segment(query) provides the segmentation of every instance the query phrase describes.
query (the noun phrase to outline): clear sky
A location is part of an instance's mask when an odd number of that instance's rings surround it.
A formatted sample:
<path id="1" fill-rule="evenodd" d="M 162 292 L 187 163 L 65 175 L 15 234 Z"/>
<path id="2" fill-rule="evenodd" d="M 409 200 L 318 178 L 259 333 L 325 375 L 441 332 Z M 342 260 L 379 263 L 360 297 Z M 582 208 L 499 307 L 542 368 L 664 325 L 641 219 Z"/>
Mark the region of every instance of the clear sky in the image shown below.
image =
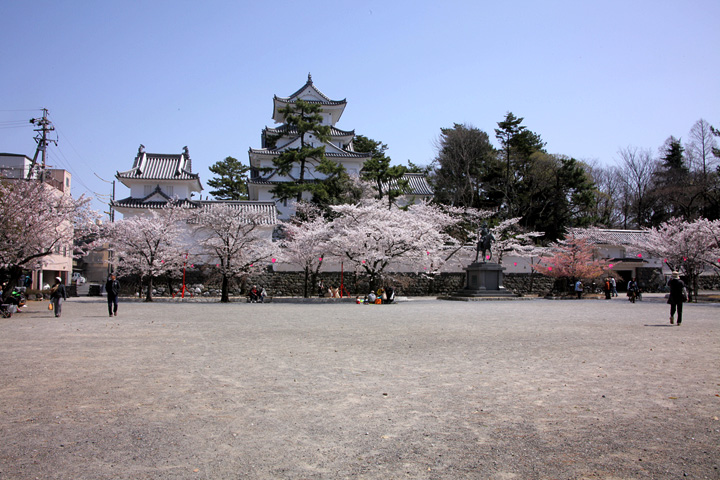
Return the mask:
<path id="1" fill-rule="evenodd" d="M 387 143 L 394 163 L 430 164 L 436 153 L 435 143 L 441 128 L 464 122 L 486 131 L 494 142 L 495 125 L 510 110 L 547 142 L 547 151 L 608 164 L 616 162 L 618 148 L 633 146 L 657 150 L 669 135 L 685 138 L 694 122 L 701 118 L 720 128 L 720 0 L 558 1 L 403 0 L 147 1 L 1 0 L 0 11 L 0 152 L 33 155 L 36 146 L 29 120 L 46 107 L 59 135 L 59 147 L 50 147 L 49 164 L 73 173 L 73 195 L 87 194 L 107 202 L 114 173 L 130 168 L 140 143 L 148 152 L 180 154 L 186 144 L 207 195 L 208 166 L 230 155 L 246 162 L 248 148 L 260 148 L 260 131 L 272 122 L 272 95 L 288 96 L 303 85 L 311 72 L 315 86 L 332 99 L 347 99 L 348 105 L 337 127 Z M 129 196 L 129 190 L 117 183 L 117 199 Z"/>

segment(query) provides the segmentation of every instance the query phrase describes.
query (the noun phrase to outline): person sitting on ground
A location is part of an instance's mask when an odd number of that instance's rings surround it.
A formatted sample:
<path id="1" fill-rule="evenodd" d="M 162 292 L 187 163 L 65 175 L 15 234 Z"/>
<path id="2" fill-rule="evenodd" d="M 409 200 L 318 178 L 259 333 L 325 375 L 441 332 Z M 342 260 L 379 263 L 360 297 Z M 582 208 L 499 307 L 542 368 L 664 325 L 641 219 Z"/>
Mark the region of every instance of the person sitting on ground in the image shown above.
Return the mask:
<path id="1" fill-rule="evenodd" d="M 368 299 L 368 303 L 370 304 L 374 304 L 376 299 L 377 298 L 375 293 L 371 291 L 368 295 L 367 297 Z"/>
<path id="2" fill-rule="evenodd" d="M 256 303 L 259 299 L 259 293 L 256 285 L 253 285 L 249 293 L 249 299 L 250 303 Z"/>
<path id="3" fill-rule="evenodd" d="M 385 288 L 384 286 L 385 294 L 385 298 L 383 298 L 383 303 L 391 304 L 394 300 L 395 293 L 394 289 L 390 286 L 386 286 Z"/>

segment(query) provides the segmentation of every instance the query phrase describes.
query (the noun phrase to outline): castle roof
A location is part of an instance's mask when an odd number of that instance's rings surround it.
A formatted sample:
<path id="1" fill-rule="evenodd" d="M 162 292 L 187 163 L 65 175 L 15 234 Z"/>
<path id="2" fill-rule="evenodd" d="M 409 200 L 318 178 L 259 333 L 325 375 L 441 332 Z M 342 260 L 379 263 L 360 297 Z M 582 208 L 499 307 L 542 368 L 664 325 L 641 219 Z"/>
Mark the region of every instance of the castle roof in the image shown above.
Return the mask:
<path id="1" fill-rule="evenodd" d="M 423 174 L 417 173 L 405 173 L 402 178 L 402 180 L 408 180 L 409 191 L 404 194 L 407 195 L 417 195 L 430 196 L 434 195 L 434 192 L 428 183 L 426 178 Z M 383 183 L 383 190 L 392 189 L 397 189 L 399 188 L 397 180 L 390 180 L 392 181 Z"/>
<path id="2" fill-rule="evenodd" d="M 202 187 L 200 183 L 199 174 L 192 172 L 192 162 L 190 158 L 188 148 L 184 146 L 183 153 L 179 154 L 166 154 L 146 153 L 143 145 L 141 145 L 135 158 L 132 169 L 116 173 L 116 178 L 127 186 L 135 180 L 171 181 L 189 181 L 194 183 L 193 191 L 201 191 Z"/>
<path id="3" fill-rule="evenodd" d="M 278 97 L 276 94 L 273 99 L 273 120 L 277 123 L 281 123 L 285 120 L 279 110 L 287 105 L 294 103 L 299 99 L 309 103 L 318 104 L 323 106 L 323 110 L 334 112 L 333 117 L 333 124 L 339 120 L 347 103 L 346 99 L 338 100 L 331 99 L 314 86 L 311 75 L 308 73 L 308 80 L 301 88 L 288 97 Z"/>
<path id="4" fill-rule="evenodd" d="M 286 124 L 284 124 L 276 128 L 272 127 L 265 127 L 265 133 L 271 135 L 282 135 L 295 136 L 300 135 L 296 127 L 292 127 Z M 331 125 L 330 137 L 355 137 L 355 130 L 345 131 L 337 128 Z"/>
<path id="5" fill-rule="evenodd" d="M 164 208 L 169 205 L 180 206 L 190 209 L 207 208 L 211 208 L 216 205 L 229 206 L 240 211 L 249 210 L 264 214 L 264 219 L 263 224 L 277 224 L 277 210 L 274 202 L 242 201 L 218 200 L 205 200 L 195 201 L 186 199 L 178 200 L 170 197 L 163 192 L 158 188 L 150 194 L 143 198 L 138 198 L 128 197 L 124 199 L 112 201 L 111 206 L 120 210 L 124 209 L 131 210 L 156 210 Z"/>

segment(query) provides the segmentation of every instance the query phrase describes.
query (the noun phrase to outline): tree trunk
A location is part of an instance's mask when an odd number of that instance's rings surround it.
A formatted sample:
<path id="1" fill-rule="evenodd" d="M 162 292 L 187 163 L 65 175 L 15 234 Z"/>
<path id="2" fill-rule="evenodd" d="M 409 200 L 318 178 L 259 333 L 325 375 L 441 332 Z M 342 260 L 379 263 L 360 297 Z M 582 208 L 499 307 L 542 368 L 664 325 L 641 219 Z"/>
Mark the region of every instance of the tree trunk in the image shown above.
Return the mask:
<path id="1" fill-rule="evenodd" d="M 309 267 L 305 265 L 304 272 L 304 298 L 308 298 L 309 296 L 308 291 L 309 271 Z"/>
<path id="2" fill-rule="evenodd" d="M 148 302 L 152 302 L 153 300 L 152 295 L 153 281 L 153 277 L 151 274 L 148 278 L 147 292 L 145 301 Z"/>
<path id="3" fill-rule="evenodd" d="M 229 280 L 227 275 L 223 273 L 221 288 L 221 303 L 229 303 Z"/>
<path id="4" fill-rule="evenodd" d="M 10 296 L 13 289 L 17 285 L 21 275 L 22 275 L 22 268 L 17 266 L 13 266 L 10 270 L 10 275 L 9 279 L 7 283 L 7 287 L 3 290 L 2 295 L 2 302 L 6 304 L 6 301 Z"/>

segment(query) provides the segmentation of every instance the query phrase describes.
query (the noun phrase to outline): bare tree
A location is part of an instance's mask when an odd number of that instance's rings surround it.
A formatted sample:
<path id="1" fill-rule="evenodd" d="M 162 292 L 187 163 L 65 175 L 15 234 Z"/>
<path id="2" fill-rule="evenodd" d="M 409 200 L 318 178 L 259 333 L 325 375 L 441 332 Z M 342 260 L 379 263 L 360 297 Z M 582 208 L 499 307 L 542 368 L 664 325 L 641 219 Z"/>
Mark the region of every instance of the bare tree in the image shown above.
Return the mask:
<path id="1" fill-rule="evenodd" d="M 691 169 L 701 172 L 703 180 L 707 181 L 708 175 L 712 168 L 717 162 L 717 158 L 713 154 L 713 148 L 717 148 L 717 143 L 712 131 L 712 127 L 705 119 L 700 119 L 692 127 L 689 134 L 689 141 L 686 143 L 685 148 L 689 164 Z"/>
<path id="2" fill-rule="evenodd" d="M 628 216 L 623 214 L 627 212 L 627 208 L 624 208 L 627 204 L 621 170 L 618 166 L 611 166 L 605 167 L 601 165 L 596 161 L 585 162 L 588 164 L 589 172 L 597 189 L 595 213 L 598 223 L 606 228 L 626 227 Z"/>
<path id="3" fill-rule="evenodd" d="M 648 226 L 652 217 L 653 203 L 651 192 L 653 184 L 653 176 L 657 168 L 657 161 L 653 158 L 650 150 L 629 146 L 619 150 L 618 154 L 620 162 L 621 177 L 626 191 L 627 198 L 630 202 L 629 208 L 630 218 L 637 227 Z"/>

